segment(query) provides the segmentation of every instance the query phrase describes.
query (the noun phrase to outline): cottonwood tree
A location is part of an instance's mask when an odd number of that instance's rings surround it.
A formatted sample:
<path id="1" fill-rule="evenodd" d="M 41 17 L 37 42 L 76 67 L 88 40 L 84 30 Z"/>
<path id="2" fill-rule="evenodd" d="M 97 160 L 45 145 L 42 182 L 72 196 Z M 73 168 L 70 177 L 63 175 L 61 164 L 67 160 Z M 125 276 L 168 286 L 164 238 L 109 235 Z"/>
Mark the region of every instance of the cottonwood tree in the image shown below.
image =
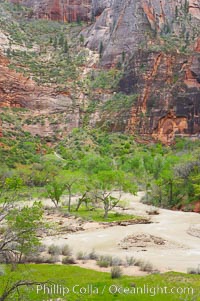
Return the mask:
<path id="1" fill-rule="evenodd" d="M 65 185 L 61 183 L 55 179 L 47 185 L 46 188 L 47 195 L 51 200 L 55 206 L 57 208 L 61 199 L 61 197 L 63 194 L 65 190 Z"/>
<path id="2" fill-rule="evenodd" d="M 11 207 L 8 212 L 7 208 L 1 209 L 7 212 L 2 214 L 1 224 L 3 223 L 5 229 L 0 238 L 0 259 L 4 262 L 11 263 L 12 265 L 7 267 L 3 272 L 1 277 L 4 277 L 5 272 L 5 281 L 2 282 L 2 286 L 0 296 L 0 301 L 11 300 L 21 300 L 20 295 L 20 288 L 40 284 L 35 281 L 24 279 L 19 280 L 14 277 L 12 272 L 13 264 L 15 265 L 22 261 L 22 256 L 28 255 L 34 251 L 40 243 L 39 239 L 37 235 L 39 229 L 43 228 L 42 220 L 42 216 L 43 212 L 41 203 L 37 203 L 35 202 L 32 207 L 15 208 Z"/>
<path id="3" fill-rule="evenodd" d="M 103 172 L 99 172 L 93 182 L 94 187 L 93 192 L 93 194 L 97 201 L 98 201 L 103 205 L 104 213 L 104 218 L 107 219 L 108 217 L 108 213 L 118 205 L 121 199 L 122 194 L 123 190 L 125 192 L 130 192 L 134 194 L 135 194 L 137 190 L 136 186 L 132 181 L 132 177 L 129 175 L 121 171 L 101 171 Z"/>
<path id="4" fill-rule="evenodd" d="M 65 191 L 67 192 L 68 198 L 68 212 L 71 212 L 71 206 L 73 193 L 76 192 L 83 191 L 85 186 L 84 185 L 85 178 L 84 174 L 78 171 L 71 171 L 67 170 L 60 173 L 59 177 L 57 177 L 57 181 L 63 186 Z"/>
<path id="5" fill-rule="evenodd" d="M 91 204 L 93 209 L 94 208 L 96 204 L 95 200 L 97 199 L 94 196 L 93 191 L 94 187 L 93 183 L 92 176 L 85 176 L 80 179 L 79 184 L 78 190 L 81 195 L 78 199 L 77 205 L 75 210 L 78 211 L 81 205 L 84 204 L 85 204 L 87 210 L 89 210 L 89 204 Z"/>
<path id="6" fill-rule="evenodd" d="M 20 263 L 23 257 L 28 255 L 34 251 L 40 243 L 39 239 L 37 235 L 38 230 L 42 227 L 42 219 L 43 211 L 42 206 L 40 202 L 35 202 L 32 207 L 26 206 L 22 208 L 15 208 L 11 209 L 5 218 L 6 224 L 6 228 L 0 240 L 0 254 L 5 258 L 7 262 Z"/>
<path id="7" fill-rule="evenodd" d="M 47 195 L 52 201 L 57 208 L 59 204 L 62 196 L 66 191 L 68 198 L 68 205 L 67 203 L 68 208 L 68 212 L 71 212 L 71 205 L 73 193 L 76 191 L 79 191 L 82 184 L 82 179 L 83 181 L 84 176 L 83 174 L 77 171 L 68 171 L 68 170 L 60 173 L 60 175 L 56 177 L 51 181 L 49 183 L 46 187 Z"/>
<path id="8" fill-rule="evenodd" d="M 71 210 L 71 205 L 73 190 L 74 187 L 77 182 L 80 181 L 80 174 L 78 172 L 74 172 L 68 171 L 64 173 L 63 176 L 62 182 L 68 194 L 68 212 L 72 211 Z"/>
<path id="9" fill-rule="evenodd" d="M 4 219 L 7 215 L 10 209 L 13 208 L 14 204 L 17 200 L 18 198 L 18 194 L 20 190 L 23 185 L 23 182 L 21 178 L 16 176 L 11 176 L 13 177 L 7 177 L 3 179 L 1 179 L 0 184 L 0 222 L 4 220 Z"/>

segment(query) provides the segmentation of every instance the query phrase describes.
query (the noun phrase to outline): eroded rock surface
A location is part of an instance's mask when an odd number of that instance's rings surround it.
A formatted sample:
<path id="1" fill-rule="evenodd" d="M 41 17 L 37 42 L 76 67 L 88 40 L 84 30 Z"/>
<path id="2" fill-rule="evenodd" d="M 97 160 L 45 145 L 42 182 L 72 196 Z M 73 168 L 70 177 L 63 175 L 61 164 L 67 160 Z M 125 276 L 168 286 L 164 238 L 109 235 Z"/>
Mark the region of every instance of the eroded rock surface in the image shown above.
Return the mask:
<path id="1" fill-rule="evenodd" d="M 117 92 L 138 95 L 137 100 L 133 99 L 132 107 L 122 112 L 111 112 L 112 116 L 102 114 L 103 118 L 114 119 L 110 127 L 111 131 L 123 131 L 162 141 L 166 144 L 171 144 L 176 136 L 193 136 L 197 139 L 200 133 L 200 108 L 199 104 L 200 94 L 200 40 L 199 36 L 200 20 L 200 0 L 173 0 L 169 1 L 163 0 L 80 0 L 40 0 L 10 0 L 19 3 L 24 4 L 31 8 L 34 17 L 65 21 L 91 20 L 92 24 L 85 27 L 82 33 L 84 37 L 84 45 L 100 54 L 100 66 L 106 69 L 114 66 L 123 65 L 124 73 L 120 82 Z M 44 88 L 36 88 L 32 81 L 16 75 L 7 82 L 12 84 L 9 88 L 5 82 L 6 78 L 1 81 L 5 86 L 1 91 L 2 104 L 25 105 L 40 109 L 51 106 L 55 109 L 65 106 L 70 100 L 61 95 L 52 95 L 51 91 Z M 14 78 L 18 77 L 21 85 L 16 85 Z M 89 123 L 95 126 L 97 122 L 93 120 Z M 98 117 L 98 111 L 93 115 Z M 100 125 L 103 120 L 97 120 Z M 27 93 L 27 97 L 21 97 Z M 18 89 L 23 92 L 18 93 Z"/>
<path id="2" fill-rule="evenodd" d="M 128 94 L 139 94 L 137 101 L 133 101 L 132 109 L 126 112 L 118 112 L 111 123 L 110 130 L 125 131 L 155 138 L 166 144 L 171 144 L 176 136 L 198 136 L 200 132 L 200 114 L 199 110 L 200 88 L 200 45 L 199 36 L 200 2 L 196 0 L 184 1 L 179 0 L 167 1 L 134 0 L 97 1 L 93 0 L 93 14 L 96 22 L 83 32 L 86 38 L 85 45 L 94 50 L 101 52 L 101 65 L 107 68 L 126 60 L 125 71 L 118 90 Z"/>
<path id="3" fill-rule="evenodd" d="M 35 0 L 10 0 L 11 2 L 25 5 L 31 8 L 32 8 L 32 13 L 30 14 L 37 18 L 41 18 L 51 20 L 69 22 L 74 22 L 84 20 L 82 21 L 87 21 L 90 19 L 91 1 L 92 0 L 62 0 L 64 1 L 58 0 L 41 0 L 43 1 Z"/>
<path id="4" fill-rule="evenodd" d="M 74 128 L 79 126 L 79 122 L 80 118 L 79 114 L 79 107 L 72 104 L 72 100 L 67 96 L 55 91 L 53 88 L 38 86 L 32 79 L 24 77 L 21 73 L 18 73 L 8 68 L 9 60 L 0 53 L 0 67 L 1 71 L 0 76 L 0 108 L 6 107 L 25 108 L 30 109 L 27 113 L 30 116 L 38 116 L 40 119 L 42 115 L 44 119 L 50 115 L 51 113 L 51 117 L 57 113 L 64 114 L 64 118 L 68 120 L 68 126 L 66 131 L 70 131 Z M 62 123 L 53 125 L 46 119 L 45 124 L 38 123 L 40 124 L 28 124 L 24 125 L 23 129 L 30 132 L 34 135 L 46 136 L 53 135 L 56 130 L 63 130 L 64 126 Z M 2 135 L 1 124 L 0 122 L 0 135 Z"/>

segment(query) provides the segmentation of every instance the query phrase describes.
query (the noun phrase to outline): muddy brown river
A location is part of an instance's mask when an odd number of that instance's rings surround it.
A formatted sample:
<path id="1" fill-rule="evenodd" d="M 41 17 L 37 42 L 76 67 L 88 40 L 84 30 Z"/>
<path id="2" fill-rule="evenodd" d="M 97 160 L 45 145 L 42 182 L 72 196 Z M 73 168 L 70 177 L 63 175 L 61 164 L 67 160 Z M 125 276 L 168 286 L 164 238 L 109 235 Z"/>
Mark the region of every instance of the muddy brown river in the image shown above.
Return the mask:
<path id="1" fill-rule="evenodd" d="M 68 244 L 72 249 L 75 255 L 78 251 L 90 252 L 94 249 L 99 254 L 105 254 L 124 258 L 132 256 L 136 258 L 140 258 L 153 264 L 153 266 L 162 272 L 173 270 L 173 271 L 186 272 L 188 268 L 197 268 L 200 263 L 200 215 L 196 213 L 174 211 L 163 209 L 159 209 L 159 214 L 151 216 L 152 224 L 138 224 L 126 226 L 115 226 L 103 229 L 94 228 L 79 232 L 67 235 L 67 239 L 61 236 L 46 237 L 43 242 L 48 245 L 53 243 L 59 245 Z M 122 199 L 128 202 L 128 208 L 127 212 L 142 216 L 147 216 L 146 211 L 151 210 L 150 206 L 141 203 L 142 192 L 139 192 L 137 196 L 125 193 Z"/>

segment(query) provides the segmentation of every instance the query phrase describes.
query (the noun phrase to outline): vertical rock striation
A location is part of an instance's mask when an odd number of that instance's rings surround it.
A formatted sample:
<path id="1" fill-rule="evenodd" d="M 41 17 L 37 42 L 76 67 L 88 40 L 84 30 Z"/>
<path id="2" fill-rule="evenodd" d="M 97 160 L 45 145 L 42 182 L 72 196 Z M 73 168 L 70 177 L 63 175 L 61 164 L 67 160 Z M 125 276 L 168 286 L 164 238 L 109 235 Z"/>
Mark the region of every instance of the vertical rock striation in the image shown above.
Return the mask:
<path id="1" fill-rule="evenodd" d="M 122 55 L 126 57 L 126 63 L 124 75 L 119 84 L 119 91 L 129 94 L 134 93 L 139 95 L 137 102 L 127 115 L 126 131 L 143 135 L 151 136 L 165 143 L 171 143 L 175 136 L 190 135 L 199 135 L 200 131 L 200 48 L 199 30 L 200 26 L 200 0 L 167 0 L 130 0 L 98 1 L 93 0 L 93 12 L 96 19 L 94 23 L 84 31 L 87 47 L 99 51 L 101 42 L 101 66 L 110 67 L 122 61 Z M 116 124 L 113 128 L 119 128 Z M 116 123 L 121 121 L 116 119 Z"/>
<path id="2" fill-rule="evenodd" d="M 83 21 L 88 21 L 90 18 L 91 4 L 91 0 L 40 0 L 42 1 L 36 0 L 10 0 L 11 2 L 24 5 L 28 7 L 32 8 L 34 17 L 58 21 L 70 22 Z"/>

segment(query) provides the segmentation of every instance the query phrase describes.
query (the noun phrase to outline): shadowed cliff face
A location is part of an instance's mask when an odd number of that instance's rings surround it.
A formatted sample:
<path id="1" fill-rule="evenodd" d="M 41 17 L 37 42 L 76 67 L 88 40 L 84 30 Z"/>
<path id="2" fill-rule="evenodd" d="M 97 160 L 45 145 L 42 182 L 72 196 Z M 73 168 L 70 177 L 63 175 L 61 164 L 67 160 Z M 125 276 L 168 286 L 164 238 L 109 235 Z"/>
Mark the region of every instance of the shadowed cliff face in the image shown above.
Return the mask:
<path id="1" fill-rule="evenodd" d="M 165 143 L 171 143 L 175 136 L 190 135 L 198 135 L 200 131 L 200 44 L 199 34 L 200 22 L 200 1 L 196 0 L 185 1 L 177 0 L 170 1 L 150 0 L 132 0 L 122 1 L 118 0 L 105 2 L 93 0 L 93 5 L 96 22 L 84 31 L 87 47 L 99 51 L 101 42 L 102 57 L 101 64 L 107 67 L 114 65 L 121 61 L 122 55 L 126 55 L 126 63 L 124 75 L 119 84 L 119 91 L 129 94 L 134 93 L 139 95 L 138 99 L 126 116 L 127 123 L 123 130 L 145 136 L 151 136 Z M 116 120 L 113 128 L 118 128 L 124 115 Z"/>
<path id="2" fill-rule="evenodd" d="M 92 0 L 41 0 L 43 1 L 35 0 L 12 0 L 9 2 L 18 3 L 24 5 L 33 9 L 33 16 L 37 18 L 41 18 L 51 20 L 69 22 L 83 21 L 87 21 L 90 19 L 91 1 Z"/>
<path id="3" fill-rule="evenodd" d="M 126 127 L 126 131 L 133 133 L 138 133 L 144 136 L 152 135 L 155 139 L 159 140 L 166 144 L 173 142 L 175 136 L 199 135 L 200 131 L 200 107 L 199 103 L 200 97 L 200 83 L 199 79 L 200 73 L 200 56 L 199 52 L 195 51 L 192 56 L 174 53 L 168 54 L 161 52 L 151 52 L 141 51 L 136 53 L 129 62 L 124 75 L 120 83 L 120 90 L 126 93 L 137 92 L 139 96 L 136 104 L 134 104 L 130 113 Z M 145 65 L 145 70 L 143 69 Z"/>

